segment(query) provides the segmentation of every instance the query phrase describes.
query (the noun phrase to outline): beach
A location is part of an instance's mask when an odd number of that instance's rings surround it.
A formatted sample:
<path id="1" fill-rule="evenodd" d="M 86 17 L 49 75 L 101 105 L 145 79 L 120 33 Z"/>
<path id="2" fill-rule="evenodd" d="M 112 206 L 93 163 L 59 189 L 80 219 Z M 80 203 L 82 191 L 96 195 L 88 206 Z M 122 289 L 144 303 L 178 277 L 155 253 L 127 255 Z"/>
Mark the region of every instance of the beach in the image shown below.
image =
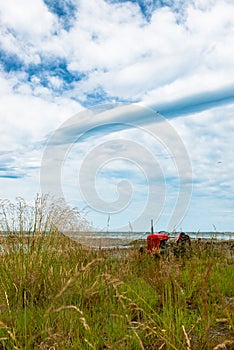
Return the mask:
<path id="1" fill-rule="evenodd" d="M 79 232 L 79 233 L 67 235 L 69 237 L 77 242 L 81 243 L 83 246 L 88 247 L 99 248 L 103 249 L 118 248 L 124 248 L 138 245 L 142 246 L 146 245 L 147 236 L 149 232 L 99 232 Z M 208 241 L 217 242 L 217 244 L 225 244 L 225 242 L 229 242 L 231 245 L 234 241 L 234 233 L 230 232 L 215 233 L 213 232 L 201 232 L 197 233 L 193 232 L 189 232 L 188 234 L 192 241 Z M 174 233 L 169 235 L 169 243 L 173 244 L 175 241 L 179 233 Z"/>

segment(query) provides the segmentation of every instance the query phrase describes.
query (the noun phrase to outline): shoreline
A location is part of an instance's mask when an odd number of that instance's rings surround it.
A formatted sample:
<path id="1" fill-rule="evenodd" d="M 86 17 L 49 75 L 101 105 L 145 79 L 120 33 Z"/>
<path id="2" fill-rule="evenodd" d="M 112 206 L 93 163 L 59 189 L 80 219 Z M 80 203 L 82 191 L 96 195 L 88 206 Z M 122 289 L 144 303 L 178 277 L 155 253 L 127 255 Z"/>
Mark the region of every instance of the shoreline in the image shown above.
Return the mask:
<path id="1" fill-rule="evenodd" d="M 61 233 L 61 236 L 65 237 L 79 244 L 86 249 L 125 249 L 145 247 L 146 249 L 147 243 L 147 236 L 144 238 L 140 237 L 135 239 L 136 235 L 124 237 L 122 232 L 122 237 L 108 236 L 107 237 L 107 233 L 103 233 L 103 236 L 100 235 L 96 236 L 95 233 L 80 232 L 72 235 Z M 232 238 L 226 239 L 222 239 L 214 237 L 214 235 L 211 237 L 190 237 L 192 245 L 207 245 L 211 244 L 219 246 L 226 246 L 230 247 L 234 249 L 234 234 L 232 234 Z M 20 243 L 22 243 L 22 239 L 27 241 L 31 238 L 38 239 L 44 235 L 31 235 L 25 234 L 21 235 L 13 234 L 9 235 L 3 234 L 5 235 L 0 235 L 0 245 L 5 244 L 7 239 L 9 238 L 16 242 L 19 238 Z M 169 237 L 168 244 L 169 248 L 174 246 L 177 237 L 178 236 L 174 235 Z M 49 234 L 45 236 L 49 239 Z"/>
<path id="2" fill-rule="evenodd" d="M 80 244 L 85 247 L 97 249 L 113 249 L 120 248 L 118 249 L 137 248 L 143 246 L 147 247 L 147 239 L 138 239 L 134 240 L 125 238 L 125 239 L 122 238 L 104 237 L 103 238 L 90 236 L 86 237 L 82 236 L 72 237 L 66 236 L 69 238 Z M 191 238 L 192 244 L 207 244 L 211 243 L 220 246 L 234 246 L 234 238 L 227 240 L 222 240 L 214 238 Z M 169 240 L 169 246 L 173 246 L 175 243 L 176 237 L 172 237 Z"/>

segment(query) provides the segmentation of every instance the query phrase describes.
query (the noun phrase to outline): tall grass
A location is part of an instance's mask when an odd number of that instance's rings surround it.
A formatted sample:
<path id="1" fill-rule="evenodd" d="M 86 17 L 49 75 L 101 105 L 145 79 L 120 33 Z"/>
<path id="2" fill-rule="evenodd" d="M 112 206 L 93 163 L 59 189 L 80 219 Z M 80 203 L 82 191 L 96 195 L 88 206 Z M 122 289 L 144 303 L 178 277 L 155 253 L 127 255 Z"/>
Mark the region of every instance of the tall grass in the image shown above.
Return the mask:
<path id="1" fill-rule="evenodd" d="M 165 349 L 190 350 L 213 349 L 221 344 L 225 344 L 226 348 L 233 349 L 234 340 L 233 318 L 234 310 L 233 265 L 233 248 L 230 243 L 225 245 L 215 243 L 193 242 L 193 251 L 189 257 L 176 258 L 171 254 L 165 258 L 157 259 L 145 252 L 140 253 L 138 249 L 113 250 L 108 251 L 85 249 L 78 243 L 61 234 L 65 229 L 74 228 L 81 230 L 86 226 L 79 215 L 60 203 L 44 204 L 48 199 L 37 198 L 34 207 L 30 207 L 29 216 L 22 212 L 27 206 L 25 202 L 17 203 L 16 208 L 11 207 L 11 213 L 18 208 L 18 223 L 15 215 L 8 217 L 7 205 L 4 201 L 5 215 L 2 211 L 1 226 L 8 235 L 1 238 L 0 277 L 0 349 L 122 349 L 130 350 L 139 349 Z M 51 209 L 56 207 L 56 213 Z"/>

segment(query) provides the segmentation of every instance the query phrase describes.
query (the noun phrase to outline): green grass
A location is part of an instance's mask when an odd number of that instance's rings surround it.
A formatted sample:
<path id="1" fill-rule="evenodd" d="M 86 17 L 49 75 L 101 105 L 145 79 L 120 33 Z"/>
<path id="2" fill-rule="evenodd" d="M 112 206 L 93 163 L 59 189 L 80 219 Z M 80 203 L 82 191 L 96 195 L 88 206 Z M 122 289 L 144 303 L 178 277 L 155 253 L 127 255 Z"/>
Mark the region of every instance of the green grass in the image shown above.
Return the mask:
<path id="1" fill-rule="evenodd" d="M 59 233 L 55 224 L 45 233 L 35 230 L 30 237 L 25 236 L 25 229 L 19 234 L 10 230 L 7 238 L 1 238 L 2 252 L 0 256 L 0 349 L 97 349 L 135 350 L 142 349 L 165 349 L 192 350 L 211 349 L 228 340 L 233 343 L 228 349 L 233 349 L 234 339 L 233 319 L 234 309 L 234 289 L 233 280 L 234 270 L 233 249 L 232 244 L 193 242 L 193 252 L 189 257 L 177 258 L 172 254 L 165 258 L 157 259 L 146 252 L 142 253 L 136 248 L 113 251 L 89 250 Z"/>

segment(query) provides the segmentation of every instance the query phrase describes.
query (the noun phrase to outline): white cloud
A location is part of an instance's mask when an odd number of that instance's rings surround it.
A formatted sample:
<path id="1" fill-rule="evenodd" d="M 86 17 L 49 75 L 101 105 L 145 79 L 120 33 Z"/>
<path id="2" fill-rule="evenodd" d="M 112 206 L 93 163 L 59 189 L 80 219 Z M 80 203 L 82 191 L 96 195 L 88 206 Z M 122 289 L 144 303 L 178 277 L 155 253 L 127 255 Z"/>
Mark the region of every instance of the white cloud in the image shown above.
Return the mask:
<path id="1" fill-rule="evenodd" d="M 233 135 L 234 129 L 234 123 L 233 119 L 234 111 L 234 105 L 214 109 L 208 112 L 207 111 L 194 116 L 180 118 L 171 122 L 183 139 L 189 154 L 193 166 L 194 188 L 194 194 L 203 197 L 218 197 L 229 198 L 231 204 L 233 200 L 232 190 L 234 186 L 234 181 L 232 177 L 234 166 L 232 151 L 234 147 Z"/>
<path id="2" fill-rule="evenodd" d="M 168 89 L 180 95 L 180 89 L 185 90 L 181 93 L 195 92 L 216 86 L 228 84 L 233 81 L 233 69 L 234 51 L 232 45 L 234 16 L 233 5 L 224 2 L 216 4 L 205 11 L 191 5 L 187 11 L 186 22 L 177 23 L 175 14 L 167 8 L 157 10 L 152 17 L 150 23 L 144 23 L 139 13 L 134 16 L 129 15 L 128 24 L 122 16 L 125 12 L 125 5 L 119 5 L 122 11 L 115 17 L 110 16 L 110 5 L 102 6 L 103 2 L 99 1 L 97 5 L 100 11 L 94 12 L 89 10 L 89 5 L 82 4 L 80 9 L 81 13 L 76 25 L 71 32 L 66 33 L 66 43 L 73 43 L 67 48 L 69 67 L 72 71 L 84 70 L 89 72 L 88 79 L 76 85 L 77 91 L 91 91 L 98 86 L 102 86 L 111 95 L 129 99 L 134 98 L 141 99 L 148 95 L 154 95 L 152 91 L 160 89 L 162 93 L 160 97 L 164 97 Z M 87 26 L 88 21 L 82 20 L 88 16 L 93 26 Z M 131 12 L 135 13 L 135 7 L 131 6 Z M 94 33 L 98 39 L 91 40 Z M 224 70 L 223 59 L 227 64 Z"/>
<path id="3" fill-rule="evenodd" d="M 44 96 L 39 97 L 32 94 L 31 87 L 25 83 L 21 85 L 19 90 L 16 93 L 15 88 L 17 84 L 17 76 L 1 73 L 0 76 L 0 115 L 1 131 L 0 150 L 1 148 L 0 161 L 1 167 L 6 169 L 3 173 L 0 170 L 0 180 L 2 191 L 0 196 L 13 199 L 13 192 L 15 195 L 22 195 L 30 199 L 30 194 L 33 195 L 40 190 L 39 175 L 39 169 L 44 147 L 49 134 L 65 120 L 70 117 L 82 108 L 78 102 L 71 101 L 64 97 L 59 97 L 53 100 L 49 99 Z M 9 178 L 1 178 L 1 175 L 9 176 Z M 20 177 L 18 178 L 11 178 L 12 175 Z"/>
<path id="4" fill-rule="evenodd" d="M 23 94 L 20 93 L 16 94 L 14 93 L 2 95 L 0 99 L 0 110 L 1 128 L 4 138 L 8 138 L 8 142 L 3 142 L 2 146 L 3 148 L 19 144 L 31 143 L 39 141 L 44 138 L 46 134 L 53 131 L 57 127 L 66 119 L 72 115 L 76 111 L 81 108 L 79 104 L 62 98 L 58 98 L 55 102 L 50 102 L 44 99 L 30 95 L 25 93 Z"/>
<path id="5" fill-rule="evenodd" d="M 56 36 L 51 28 L 57 28 L 56 19 L 40 1 L 36 1 L 35 11 L 27 12 L 31 15 L 19 15 L 19 22 L 24 23 L 25 31 L 32 34 L 21 42 L 10 32 L 6 31 L 3 36 L 6 46 L 18 54 L 25 63 L 39 63 L 43 54 L 47 57 L 59 57 L 65 59 L 69 69 L 72 73 L 85 71 L 88 75 L 86 79 L 74 85 L 73 94 L 78 98 L 100 86 L 104 88 L 108 94 L 128 99 L 148 99 L 148 95 L 156 98 L 159 88 L 164 96 L 170 90 L 180 92 L 180 88 L 188 91 L 188 83 L 191 90 L 205 89 L 214 83 L 224 85 L 229 83 L 233 74 L 234 51 L 232 47 L 234 25 L 233 4 L 226 1 L 209 2 L 209 6 L 204 9 L 197 2 L 196 6 L 188 5 L 184 21 L 178 23 L 177 16 L 170 8 L 159 8 L 154 12 L 150 22 L 146 22 L 136 4 L 127 3 L 117 4 L 109 4 L 102 0 L 88 2 L 80 1 L 78 8 L 77 17 L 69 31 L 58 28 Z M 3 5 L 2 10 L 5 26 L 10 26 L 14 24 L 14 6 Z M 36 25 L 35 12 L 40 19 L 41 30 L 30 30 L 29 20 Z M 24 30 L 19 24 L 16 29 L 19 34 Z M 225 70 L 222 63 L 224 59 L 226 63 Z M 29 17 L 28 21 L 24 20 L 24 16 Z M 16 8 L 23 6 L 16 3 Z"/>
<path id="6" fill-rule="evenodd" d="M 48 36 L 55 28 L 52 26 L 56 23 L 55 18 L 48 10 L 46 6 L 43 1 L 39 0 L 29 1 L 31 0 L 21 0 L 20 2 L 16 0 L 10 0 L 1 2 L 0 10 L 1 22 L 5 24 L 19 35 L 27 39 L 31 38 L 35 39 L 41 36 Z"/>

